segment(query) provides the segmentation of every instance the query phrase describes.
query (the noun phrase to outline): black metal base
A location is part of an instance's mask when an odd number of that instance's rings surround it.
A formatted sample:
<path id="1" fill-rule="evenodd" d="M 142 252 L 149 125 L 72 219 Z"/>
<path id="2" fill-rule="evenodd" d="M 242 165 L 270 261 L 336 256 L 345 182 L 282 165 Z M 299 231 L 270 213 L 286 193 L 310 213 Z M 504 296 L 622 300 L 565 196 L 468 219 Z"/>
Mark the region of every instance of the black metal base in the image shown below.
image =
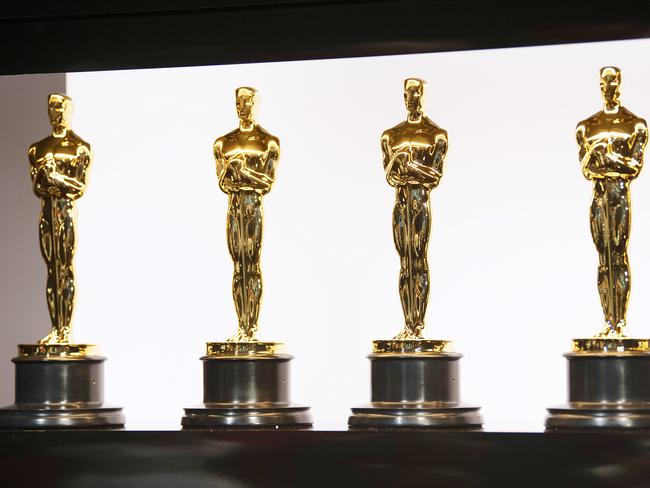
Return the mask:
<path id="1" fill-rule="evenodd" d="M 15 405 L 0 409 L 0 429 L 116 429 L 123 428 L 125 420 L 121 407 L 103 405 L 103 363 L 105 358 L 97 356 L 89 356 L 81 358 L 61 358 L 17 357 L 12 360 L 15 364 Z"/>
<path id="2" fill-rule="evenodd" d="M 292 356 L 278 355 L 278 356 L 254 358 L 223 358 L 207 356 L 202 358 L 204 369 L 204 399 L 202 405 L 185 409 L 185 415 L 182 419 L 181 423 L 184 430 L 197 429 L 203 430 L 222 429 L 309 429 L 313 425 L 309 407 L 289 403 L 289 362 Z"/>
<path id="3" fill-rule="evenodd" d="M 459 393 L 459 359 L 463 356 L 456 353 L 439 353 L 430 355 L 412 354 L 397 355 L 383 354 L 374 354 L 369 357 L 371 361 L 371 403 L 353 408 L 348 424 L 350 429 L 392 429 L 396 428 L 481 430 L 483 422 L 479 407 L 461 404 Z"/>
<path id="4" fill-rule="evenodd" d="M 546 420 L 546 430 L 633 429 L 650 429 L 650 353 L 569 353 L 564 355 L 568 360 L 568 400 L 567 404 L 547 409 L 549 413 Z"/>

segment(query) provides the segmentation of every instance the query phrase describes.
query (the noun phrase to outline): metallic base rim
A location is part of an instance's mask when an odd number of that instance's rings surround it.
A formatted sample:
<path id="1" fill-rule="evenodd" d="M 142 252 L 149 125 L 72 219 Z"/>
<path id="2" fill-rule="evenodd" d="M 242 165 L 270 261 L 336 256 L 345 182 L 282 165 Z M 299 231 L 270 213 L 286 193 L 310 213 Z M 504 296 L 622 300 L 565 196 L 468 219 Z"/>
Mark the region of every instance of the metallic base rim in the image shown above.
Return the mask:
<path id="1" fill-rule="evenodd" d="M 568 354 L 597 353 L 611 355 L 620 354 L 643 353 L 650 353 L 650 339 L 642 338 L 632 338 L 622 337 L 618 338 L 598 337 L 593 337 L 589 338 L 574 338 L 572 341 L 572 352 Z"/>
<path id="2" fill-rule="evenodd" d="M 371 356 L 376 355 L 434 355 L 453 352 L 453 341 L 445 340 L 415 339 L 391 339 L 387 340 L 374 340 L 372 343 L 372 352 Z"/>
<path id="3" fill-rule="evenodd" d="M 206 358 L 214 357 L 221 358 L 262 358 L 269 357 L 273 358 L 286 356 L 285 351 L 284 343 L 278 342 L 252 341 L 225 341 L 221 342 L 210 342 L 206 343 Z"/>
<path id="4" fill-rule="evenodd" d="M 310 429 L 313 423 L 309 407 L 294 404 L 272 406 L 250 405 L 251 406 L 232 404 L 228 405 L 222 404 L 217 405 L 206 404 L 194 407 L 185 408 L 185 415 L 182 419 L 181 424 L 184 430 L 227 429 Z"/>
<path id="5" fill-rule="evenodd" d="M 38 406 L 30 407 L 26 405 L 14 405 L 0 409 L 0 429 L 19 430 L 33 430 L 56 429 L 60 430 L 71 429 L 120 429 L 124 427 L 125 418 L 121 407 L 106 406 L 85 408 L 87 407 L 73 408 L 66 407 L 58 408 L 39 408 Z"/>
<path id="6" fill-rule="evenodd" d="M 99 346 L 92 344 L 76 344 L 72 343 L 62 344 L 18 344 L 18 358 L 33 359 L 37 359 L 41 358 L 48 359 L 64 359 L 66 360 L 78 358 L 87 358 L 91 356 L 98 357 L 100 353 Z"/>
<path id="7" fill-rule="evenodd" d="M 549 408 L 545 424 L 547 430 L 582 429 L 650 429 L 650 403 L 645 404 L 608 404 L 569 404 L 557 407 Z"/>
<path id="8" fill-rule="evenodd" d="M 381 429 L 402 428 L 425 429 L 468 429 L 477 430 L 482 428 L 483 420 L 479 407 L 462 404 L 406 403 L 372 403 L 352 408 L 353 413 L 349 418 L 348 424 L 350 429 Z"/>

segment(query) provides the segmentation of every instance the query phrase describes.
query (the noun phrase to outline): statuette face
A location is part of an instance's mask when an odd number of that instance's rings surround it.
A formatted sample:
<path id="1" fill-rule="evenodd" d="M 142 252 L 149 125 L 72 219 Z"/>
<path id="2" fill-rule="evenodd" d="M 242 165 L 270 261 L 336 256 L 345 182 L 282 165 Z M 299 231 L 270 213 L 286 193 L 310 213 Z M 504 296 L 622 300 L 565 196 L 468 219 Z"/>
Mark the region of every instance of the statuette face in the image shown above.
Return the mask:
<path id="1" fill-rule="evenodd" d="M 598 337 L 607 338 L 625 338 L 626 314 L 630 290 L 630 269 L 627 252 L 631 220 L 630 182 L 640 174 L 648 132 L 646 121 L 632 113 L 620 104 L 621 71 L 614 67 L 605 67 L 600 70 L 600 85 L 604 109 L 577 124 L 576 135 L 583 175 L 594 183 L 593 198 L 590 212 L 591 234 L 599 255 L 598 276 L 598 290 L 605 320 L 605 324 Z"/>

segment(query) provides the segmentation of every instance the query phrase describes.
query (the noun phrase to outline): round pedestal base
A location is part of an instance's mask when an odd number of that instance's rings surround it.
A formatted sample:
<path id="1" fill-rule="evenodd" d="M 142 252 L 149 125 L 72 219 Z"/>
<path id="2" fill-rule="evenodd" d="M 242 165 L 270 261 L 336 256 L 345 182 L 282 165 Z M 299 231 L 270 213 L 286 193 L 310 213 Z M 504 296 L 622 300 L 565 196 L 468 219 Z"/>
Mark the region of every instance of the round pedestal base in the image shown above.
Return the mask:
<path id="1" fill-rule="evenodd" d="M 117 429 L 124 427 L 125 419 L 121 408 L 103 405 L 103 365 L 105 358 L 98 356 L 62 357 L 23 356 L 12 359 L 16 367 L 15 386 L 15 405 L 0 409 L 0 429 L 74 429 L 78 428 Z"/>
<path id="2" fill-rule="evenodd" d="M 547 409 L 546 430 L 624 429 L 650 429 L 650 352 L 631 352 L 583 353 L 566 353 L 568 364 L 568 404 Z"/>
<path id="3" fill-rule="evenodd" d="M 549 414 L 546 420 L 546 431 L 556 431 L 616 429 L 650 429 L 650 405 L 628 405 L 599 405 L 574 403 L 548 409 Z"/>
<path id="4" fill-rule="evenodd" d="M 352 408 L 353 413 L 349 420 L 349 430 L 381 430 L 411 428 L 416 429 L 455 430 L 481 430 L 483 422 L 479 407 L 460 405 L 428 404 L 422 403 L 408 404 L 386 403 L 372 403 Z"/>
<path id="5" fill-rule="evenodd" d="M 102 406 L 95 408 L 66 408 L 61 408 L 37 406 L 14 405 L 0 409 L 0 429 L 21 430 L 66 429 L 120 429 L 124 427 L 125 420 L 121 407 Z"/>
<path id="6" fill-rule="evenodd" d="M 313 426 L 309 407 L 279 404 L 271 405 L 246 405 L 228 404 L 219 406 L 206 404 L 197 407 L 185 408 L 185 415 L 182 420 L 183 430 L 243 429 L 250 430 L 303 429 L 309 429 Z"/>
<path id="7" fill-rule="evenodd" d="M 204 369 L 204 395 L 203 404 L 195 407 L 185 408 L 185 415 L 181 422 L 184 430 L 197 429 L 204 430 L 225 429 L 309 429 L 313 425 L 309 407 L 292 404 L 289 400 L 289 363 L 292 356 L 284 355 L 265 355 L 248 357 L 220 356 L 206 356 L 202 358 Z"/>
<path id="8" fill-rule="evenodd" d="M 412 428 L 417 429 L 443 429 L 481 430 L 483 422 L 479 407 L 462 404 L 459 397 L 459 366 L 460 354 L 448 352 L 441 353 L 387 354 L 378 353 L 370 355 L 371 365 L 371 403 L 353 408 L 348 424 L 351 430 Z"/>

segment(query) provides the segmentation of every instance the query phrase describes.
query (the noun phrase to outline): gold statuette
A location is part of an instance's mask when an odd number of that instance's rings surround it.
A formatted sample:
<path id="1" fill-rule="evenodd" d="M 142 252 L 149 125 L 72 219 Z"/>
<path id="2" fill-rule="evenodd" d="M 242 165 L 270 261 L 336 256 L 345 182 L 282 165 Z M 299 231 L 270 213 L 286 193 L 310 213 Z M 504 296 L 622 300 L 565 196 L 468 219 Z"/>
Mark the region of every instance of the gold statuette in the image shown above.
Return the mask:
<path id="1" fill-rule="evenodd" d="M 74 133 L 70 126 L 72 111 L 72 100 L 67 96 L 55 93 L 50 95 L 48 101 L 48 114 L 53 129 L 51 135 L 31 146 L 28 151 L 33 189 L 42 202 L 39 229 L 41 252 L 47 267 L 46 299 L 52 324 L 51 332 L 36 344 L 19 346 L 19 356 L 83 356 L 97 352 L 94 346 L 83 344 L 71 344 L 71 319 L 73 311 L 75 292 L 73 261 L 75 246 L 75 201 L 84 194 L 86 177 L 91 160 L 90 145 Z"/>
<path id="2" fill-rule="evenodd" d="M 630 183 L 641 171 L 648 134 L 646 122 L 622 106 L 619 101 L 621 78 L 620 69 L 613 67 L 603 67 L 600 72 L 600 85 L 604 106 L 602 110 L 578 124 L 576 134 L 582 171 L 585 177 L 593 182 L 594 186 L 590 217 L 591 234 L 599 255 L 598 276 L 598 288 L 605 321 L 604 329 L 594 338 L 575 339 L 573 347 L 576 352 L 603 352 L 648 351 L 648 339 L 632 339 L 625 336 L 627 306 L 630 292 L 630 271 L 627 252 L 631 218 Z"/>
<path id="3" fill-rule="evenodd" d="M 592 429 L 626 430 L 650 428 L 650 393 L 647 380 L 650 375 L 650 339 L 629 338 L 625 334 L 627 305 L 630 291 L 630 273 L 627 252 L 630 224 L 630 183 L 640 173 L 647 136 L 646 122 L 621 106 L 619 101 L 621 78 L 620 69 L 613 67 L 605 67 L 600 70 L 600 84 L 604 105 L 602 110 L 578 124 L 576 131 L 581 166 L 584 176 L 594 182 L 593 199 L 590 212 L 591 234 L 599 256 L 598 275 L 598 287 L 605 323 L 600 333 L 593 337 L 573 339 L 572 351 L 563 355 L 567 358 L 567 403 L 549 408 L 545 424 L 548 431 Z"/>
<path id="4" fill-rule="evenodd" d="M 51 332 L 36 344 L 18 344 L 18 356 L 12 359 L 15 366 L 15 404 L 0 409 L 0 429 L 20 430 L 69 429 L 123 429 L 125 419 L 122 408 L 104 404 L 104 360 L 95 345 L 75 343 L 71 342 L 71 319 L 73 311 L 75 291 L 73 260 L 75 248 L 75 201 L 84 194 L 86 177 L 91 160 L 90 145 L 71 130 L 72 101 L 69 97 L 57 93 L 49 95 L 48 114 L 53 129 L 51 135 L 31 146 L 28 151 L 33 189 L 42 202 L 39 229 L 41 251 L 48 271 L 46 294 L 52 325 Z"/>
<path id="5" fill-rule="evenodd" d="M 412 78 L 404 81 L 404 97 L 408 116 L 407 120 L 384 132 L 381 138 L 382 157 L 387 182 L 396 189 L 396 199 L 393 214 L 393 235 L 396 249 L 400 257 L 399 289 L 405 324 L 401 332 L 391 341 L 374 341 L 374 352 L 443 352 L 452 349 L 449 341 L 428 341 L 423 339 L 424 320 L 429 296 L 429 270 L 427 260 L 427 253 L 431 222 L 431 212 L 429 198 L 430 191 L 437 187 L 443 174 L 443 165 L 448 147 L 447 132 L 423 114 L 424 81 Z"/>
<path id="6" fill-rule="evenodd" d="M 391 340 L 373 340 L 372 353 L 368 356 L 371 366 L 371 402 L 353 408 L 348 423 L 350 429 L 456 429 L 479 430 L 483 422 L 479 407 L 460 403 L 459 368 L 461 354 L 453 351 L 451 341 L 423 339 L 424 320 L 429 296 L 429 275 L 427 252 L 431 222 L 429 194 L 439 184 L 448 147 L 447 132 L 424 115 L 422 108 L 425 82 L 411 77 L 404 81 L 404 98 L 408 115 L 407 120 L 384 132 L 381 138 L 383 165 L 388 183 L 395 188 L 396 197 L 393 215 L 393 237 L 400 260 L 399 289 L 404 318 L 404 328 Z"/>
<path id="7" fill-rule="evenodd" d="M 232 292 L 238 319 L 237 333 L 226 343 L 207 343 L 208 355 L 271 355 L 281 352 L 282 343 L 257 341 L 258 319 L 262 294 L 262 279 L 260 265 L 263 220 L 262 197 L 269 192 L 273 183 L 280 150 L 279 140 L 256 123 L 254 116 L 256 89 L 241 86 L 236 91 L 236 107 L 239 120 L 239 128 L 217 139 L 214 144 L 214 154 L 219 186 L 228 196 L 227 235 L 228 248 L 234 263 Z"/>
<path id="8" fill-rule="evenodd" d="M 256 123 L 254 116 L 256 89 L 241 86 L 236 91 L 236 106 L 239 119 L 239 128 L 217 139 L 213 147 L 219 186 L 228 195 L 227 240 L 234 267 L 232 290 L 238 321 L 237 333 L 225 342 L 207 342 L 207 352 L 201 359 L 203 363 L 203 404 L 183 409 L 185 413 L 181 421 L 184 430 L 199 429 L 309 429 L 312 424 L 309 408 L 291 403 L 290 398 L 289 364 L 292 357 L 284 352 L 282 343 L 258 340 L 258 321 L 262 291 L 262 280 L 260 262 L 263 217 L 262 212 L 262 197 L 269 192 L 275 178 L 275 171 L 279 156 L 279 140 Z"/>

